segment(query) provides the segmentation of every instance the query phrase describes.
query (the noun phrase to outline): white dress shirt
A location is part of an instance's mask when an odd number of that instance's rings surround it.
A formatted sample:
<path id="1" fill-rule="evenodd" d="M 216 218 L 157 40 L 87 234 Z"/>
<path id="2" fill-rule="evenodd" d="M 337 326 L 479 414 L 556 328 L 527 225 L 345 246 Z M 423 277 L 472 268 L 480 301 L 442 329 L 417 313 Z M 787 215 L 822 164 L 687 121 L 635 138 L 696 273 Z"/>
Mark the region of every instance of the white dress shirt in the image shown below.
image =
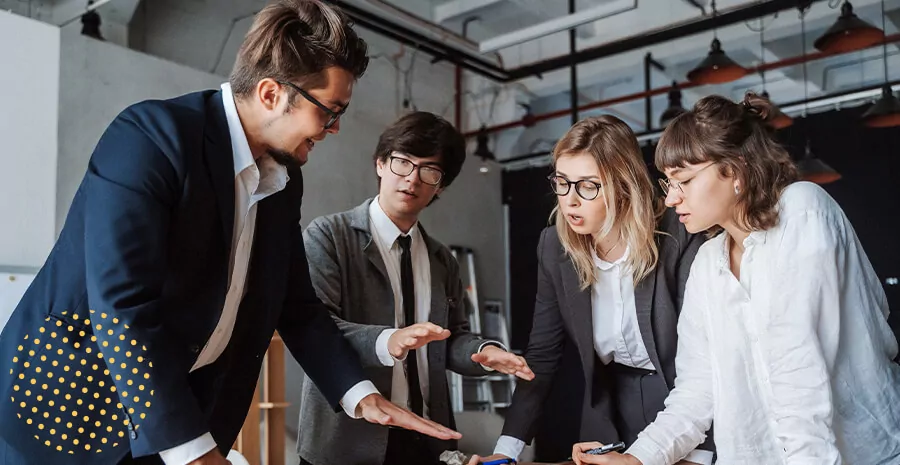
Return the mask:
<path id="1" fill-rule="evenodd" d="M 394 297 L 395 328 L 407 327 L 404 314 L 401 276 L 401 249 L 397 240 L 403 233 L 384 212 L 379 203 L 379 197 L 375 197 L 369 207 L 370 227 L 373 238 L 384 262 Z M 414 281 L 415 303 L 415 323 L 428 322 L 431 308 L 431 283 L 430 262 L 426 245 L 416 223 L 410 229 L 408 235 L 411 239 L 410 248 Z M 383 365 L 393 367 L 391 401 L 402 408 L 409 408 L 409 393 L 407 379 L 403 363 L 394 363 L 395 360 L 388 351 L 388 339 L 397 329 L 384 330 L 376 340 L 376 352 Z M 427 418 L 429 404 L 428 349 L 427 345 L 416 350 L 416 358 L 424 412 Z"/>
<path id="2" fill-rule="evenodd" d="M 602 363 L 606 365 L 612 362 L 640 369 L 655 370 L 654 366 L 646 349 L 638 323 L 634 291 L 633 275 L 626 262 L 629 251 L 627 247 L 623 256 L 614 262 L 608 262 L 598 257 L 596 252 L 592 251 L 592 256 L 598 272 L 598 278 L 591 288 L 593 342 L 595 351 Z"/>
<path id="3" fill-rule="evenodd" d="M 369 207 L 370 227 L 373 238 L 384 262 L 394 297 L 395 328 L 401 328 L 407 326 L 404 315 L 400 264 L 401 250 L 397 239 L 403 234 L 381 208 L 378 195 L 372 201 Z M 431 284 L 430 261 L 425 241 L 416 222 L 410 230 L 412 262 L 416 300 L 415 313 L 416 323 L 428 322 L 431 310 Z M 389 353 L 388 340 L 398 329 L 388 329 L 383 331 L 376 340 L 375 350 L 378 358 L 385 367 L 393 367 L 391 402 L 409 410 L 409 399 L 408 384 L 404 366 L 401 362 L 405 360 L 406 354 L 399 358 L 395 358 Z M 424 417 L 428 418 L 429 404 L 428 350 L 427 345 L 416 350 L 417 369 L 422 393 Z M 504 350 L 508 350 L 503 344 L 496 341 L 486 340 L 478 347 L 478 352 L 488 345 L 493 345 Z M 482 366 L 485 370 L 492 371 L 490 367 Z"/>
<path id="4" fill-rule="evenodd" d="M 214 331 L 200 353 L 191 371 L 213 363 L 224 351 L 230 340 L 240 303 L 246 291 L 246 281 L 255 230 L 257 203 L 263 199 L 284 189 L 289 179 L 286 168 L 266 155 L 255 161 L 239 117 L 230 84 L 225 83 L 221 86 L 223 103 L 232 147 L 235 178 L 235 201 L 233 239 L 231 244 L 229 285 L 222 313 Z M 162 460 L 168 465 L 184 465 L 202 456 L 217 446 L 209 432 L 198 438 L 160 453 Z M 364 381 L 351 388 L 340 401 L 349 416 L 355 416 L 355 409 L 360 399 L 378 391 L 370 381 Z"/>
<path id="5" fill-rule="evenodd" d="M 592 250 L 592 256 L 598 272 L 597 279 L 591 288 L 593 343 L 596 354 L 603 364 L 614 363 L 647 370 L 655 370 L 643 340 L 638 323 L 634 291 L 633 275 L 626 261 L 629 255 L 630 248 L 626 248 L 623 256 L 613 262 L 604 261 Z M 517 459 L 526 445 L 524 441 L 510 436 L 500 436 L 493 452 Z M 712 464 L 713 453 L 705 450 L 694 450 L 685 458 L 690 461 L 704 465 Z"/>
<path id="6" fill-rule="evenodd" d="M 765 231 L 752 232 L 743 242 L 739 280 L 730 272 L 729 235 L 722 234 L 702 245 L 693 264 L 678 325 L 677 373 L 676 386 L 666 401 L 666 408 L 627 451 L 646 465 L 671 464 L 703 440 L 712 420 L 715 425 L 715 439 L 720 465 L 768 464 L 900 464 L 900 366 L 891 361 L 898 353 L 897 341 L 887 323 L 888 308 L 885 294 L 847 218 L 833 199 L 816 184 L 801 182 L 789 186 L 779 199 L 779 225 Z"/>

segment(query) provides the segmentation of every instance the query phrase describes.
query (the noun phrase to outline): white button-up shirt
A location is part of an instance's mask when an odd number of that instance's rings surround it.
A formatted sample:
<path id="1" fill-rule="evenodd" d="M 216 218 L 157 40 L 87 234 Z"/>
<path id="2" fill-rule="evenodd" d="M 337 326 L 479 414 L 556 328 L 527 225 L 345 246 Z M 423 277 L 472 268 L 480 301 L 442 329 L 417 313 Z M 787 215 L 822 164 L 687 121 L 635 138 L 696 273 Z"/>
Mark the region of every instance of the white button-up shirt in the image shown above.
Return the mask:
<path id="1" fill-rule="evenodd" d="M 413 270 L 415 301 L 415 322 L 405 322 L 401 276 L 401 248 L 397 240 L 403 233 L 384 212 L 379 203 L 379 197 L 375 197 L 369 205 L 369 217 L 372 236 L 384 262 L 394 297 L 395 328 L 400 328 L 417 323 L 428 322 L 431 309 L 431 282 L 430 263 L 427 247 L 416 222 L 407 233 L 411 239 L 410 250 Z M 388 350 L 388 338 L 397 330 L 384 330 L 376 341 L 376 353 L 384 366 L 393 366 L 391 396 L 391 402 L 408 410 L 409 392 L 404 363 L 395 363 Z M 428 349 L 427 345 L 416 350 L 417 369 L 425 413 L 427 414 L 429 402 Z"/>
<path id="2" fill-rule="evenodd" d="M 888 308 L 885 294 L 847 218 L 834 200 L 816 184 L 799 182 L 786 188 L 779 202 L 779 224 L 769 230 L 753 232 L 743 242 L 739 281 L 730 271 L 729 237 L 723 233 L 702 246 L 693 264 L 678 325 L 677 373 L 676 386 L 666 401 L 666 408 L 627 451 L 646 465 L 673 464 L 703 440 L 712 420 L 715 425 L 715 441 L 720 465 L 790 464 L 831 465 L 844 463 L 864 465 L 900 463 L 900 366 L 892 361 L 898 354 L 898 344 L 887 322 Z"/>

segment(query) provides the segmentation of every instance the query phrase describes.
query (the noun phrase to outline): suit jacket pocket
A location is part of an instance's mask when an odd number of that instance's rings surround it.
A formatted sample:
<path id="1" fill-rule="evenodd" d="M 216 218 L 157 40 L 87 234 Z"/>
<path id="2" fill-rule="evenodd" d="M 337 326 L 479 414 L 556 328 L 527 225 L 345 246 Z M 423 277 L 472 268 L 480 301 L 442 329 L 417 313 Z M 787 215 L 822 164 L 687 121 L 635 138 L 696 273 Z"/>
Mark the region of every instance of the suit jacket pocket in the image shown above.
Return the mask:
<path id="1" fill-rule="evenodd" d="M 102 463 L 124 455 L 130 447 L 129 440 L 137 437 L 139 425 L 134 423 L 147 417 L 153 394 L 143 346 L 125 337 L 124 332 L 104 314 L 94 314 L 92 310 L 88 316 L 65 312 L 61 316 L 49 315 L 40 327 L 25 336 L 13 355 L 13 367 L 8 375 L 13 377 L 7 396 L 8 402 L 1 402 L 0 415 L 4 436 L 29 456 L 42 456 L 52 463 Z M 92 330 L 109 332 L 102 351 Z M 114 365 L 117 369 L 116 380 L 125 382 L 118 391 L 109 367 Z M 128 407 L 123 406 L 122 399 L 127 399 Z"/>

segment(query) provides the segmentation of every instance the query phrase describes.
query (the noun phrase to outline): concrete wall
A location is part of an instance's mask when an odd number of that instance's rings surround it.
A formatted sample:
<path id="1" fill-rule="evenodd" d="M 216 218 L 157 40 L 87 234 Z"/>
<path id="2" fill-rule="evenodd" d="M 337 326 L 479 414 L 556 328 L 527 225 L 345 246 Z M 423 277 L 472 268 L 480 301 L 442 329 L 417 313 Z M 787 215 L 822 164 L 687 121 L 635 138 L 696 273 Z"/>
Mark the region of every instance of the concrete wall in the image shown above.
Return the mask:
<path id="1" fill-rule="evenodd" d="M 223 78 L 121 47 L 111 43 L 99 41 L 76 34 L 68 35 L 61 46 L 61 76 L 59 98 L 59 137 L 60 141 L 56 198 L 56 232 L 60 231 L 75 192 L 83 177 L 90 155 L 103 132 L 116 115 L 129 105 L 147 99 L 168 98 L 192 91 L 219 86 Z"/>
<path id="2" fill-rule="evenodd" d="M 0 162 L 4 168 L 0 172 L 0 217 L 3 225 L 0 229 L 0 266 L 37 267 L 43 263 L 54 242 L 55 194 L 57 155 L 57 130 L 60 41 L 59 30 L 46 24 L 20 16 L 0 11 L 0 50 L 0 66 L 9 72 L 0 73 L 0 141 Z M 28 46 L 9 46 L 4 44 L 27 44 Z"/>

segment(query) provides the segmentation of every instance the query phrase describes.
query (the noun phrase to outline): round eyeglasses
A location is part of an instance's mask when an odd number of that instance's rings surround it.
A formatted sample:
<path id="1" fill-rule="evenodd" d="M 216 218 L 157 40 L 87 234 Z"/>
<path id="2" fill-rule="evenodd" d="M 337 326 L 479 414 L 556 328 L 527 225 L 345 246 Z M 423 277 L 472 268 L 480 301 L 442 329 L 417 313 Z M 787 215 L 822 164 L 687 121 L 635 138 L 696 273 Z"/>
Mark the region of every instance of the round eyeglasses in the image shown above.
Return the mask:
<path id="1" fill-rule="evenodd" d="M 572 185 L 575 185 L 575 191 L 579 197 L 585 200 L 592 200 L 596 199 L 600 192 L 601 188 L 601 184 L 588 180 L 570 181 L 563 176 L 555 175 L 551 175 L 547 177 L 551 184 L 551 188 L 556 195 L 561 197 L 568 194 Z"/>

